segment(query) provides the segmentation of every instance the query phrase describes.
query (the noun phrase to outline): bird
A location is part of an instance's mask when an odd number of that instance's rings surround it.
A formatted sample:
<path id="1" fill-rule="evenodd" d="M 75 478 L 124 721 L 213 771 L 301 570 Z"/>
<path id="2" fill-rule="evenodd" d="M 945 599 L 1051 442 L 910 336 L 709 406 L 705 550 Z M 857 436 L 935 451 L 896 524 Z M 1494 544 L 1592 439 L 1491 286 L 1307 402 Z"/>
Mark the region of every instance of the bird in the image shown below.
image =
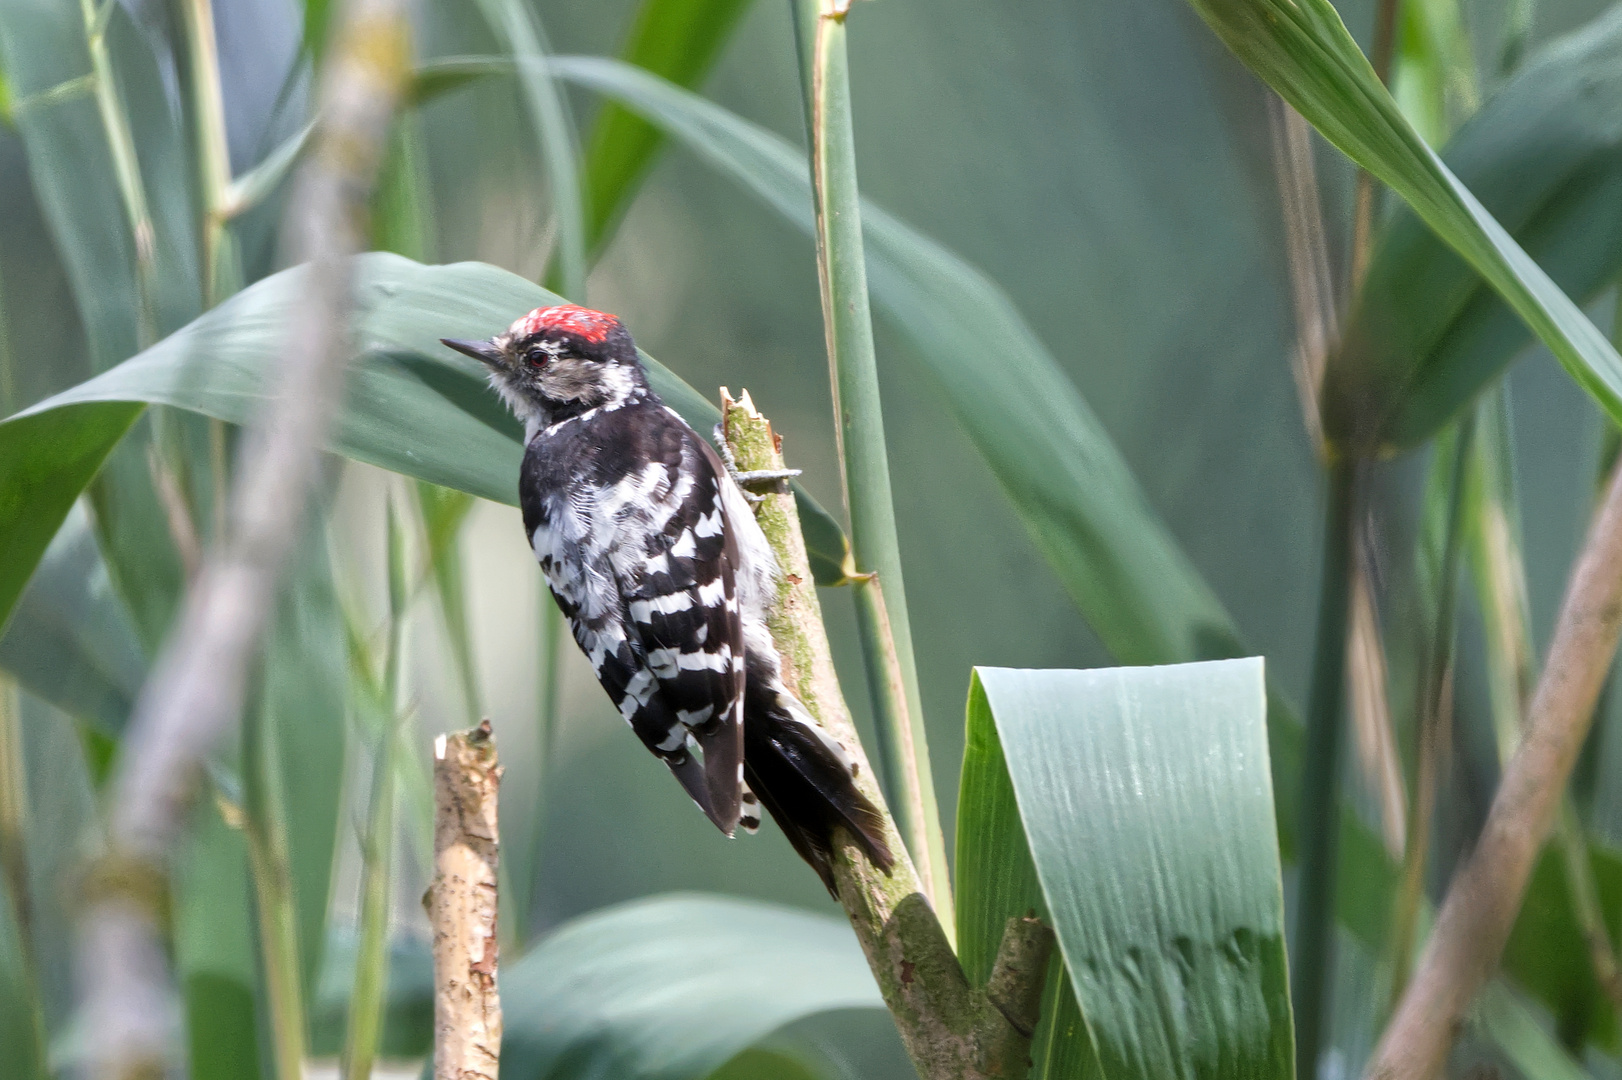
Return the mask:
<path id="1" fill-rule="evenodd" d="M 551 592 L 612 704 L 722 834 L 757 830 L 762 805 L 836 898 L 832 830 L 843 826 L 875 865 L 888 872 L 894 863 L 878 808 L 855 786 L 856 762 L 782 682 L 781 661 L 765 621 L 781 571 L 732 467 L 652 389 L 629 331 L 616 316 L 569 303 L 534 309 L 488 340 L 441 339 L 443 344 L 483 364 L 492 387 L 525 428 L 519 492 L 524 528 Z"/>

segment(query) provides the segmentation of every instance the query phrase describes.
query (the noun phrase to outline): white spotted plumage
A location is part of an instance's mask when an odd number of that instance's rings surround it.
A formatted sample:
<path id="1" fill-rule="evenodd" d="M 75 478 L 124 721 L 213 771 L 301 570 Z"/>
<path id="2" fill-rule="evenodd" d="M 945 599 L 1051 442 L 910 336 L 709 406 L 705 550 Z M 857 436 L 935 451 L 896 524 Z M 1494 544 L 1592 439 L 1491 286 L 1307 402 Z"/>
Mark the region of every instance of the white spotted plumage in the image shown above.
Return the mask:
<path id="1" fill-rule="evenodd" d="M 526 427 L 520 498 L 531 547 L 578 644 L 620 714 L 722 832 L 758 826 L 763 804 L 831 890 L 834 831 L 842 826 L 881 868 L 891 865 L 878 811 L 854 786 L 852 760 L 785 687 L 765 615 L 776 594 L 777 564 L 746 500 L 716 453 L 650 389 L 629 336 L 614 317 L 569 306 L 533 311 L 490 342 L 446 342 L 490 366 L 492 382 Z"/>

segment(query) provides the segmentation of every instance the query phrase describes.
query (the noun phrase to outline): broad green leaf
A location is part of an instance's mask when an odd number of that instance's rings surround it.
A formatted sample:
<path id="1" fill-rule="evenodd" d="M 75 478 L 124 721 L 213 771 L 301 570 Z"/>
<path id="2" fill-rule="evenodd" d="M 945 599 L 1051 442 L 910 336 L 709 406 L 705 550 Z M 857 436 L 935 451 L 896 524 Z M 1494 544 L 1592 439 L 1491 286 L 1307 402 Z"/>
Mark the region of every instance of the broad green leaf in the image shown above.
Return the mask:
<path id="1" fill-rule="evenodd" d="M 1293 1049 L 1281 877 L 1267 747 L 1263 662 L 1251 659 L 1076 672 L 976 668 L 978 690 L 996 725 L 1032 863 L 1102 1069 L 1112 1080 L 1171 1077 L 1292 1077 Z"/>
<path id="2" fill-rule="evenodd" d="M 93 723 L 109 735 L 120 732 L 146 673 L 146 662 L 126 613 L 115 594 L 86 514 L 76 507 L 55 536 L 23 594 L 0 645 L 0 665 L 13 674 L 30 691 L 73 716 Z"/>
<path id="3" fill-rule="evenodd" d="M 471 263 L 429 268 L 390 254 L 374 253 L 357 258 L 355 338 L 359 354 L 353 365 L 347 407 L 336 425 L 329 447 L 345 456 L 500 502 L 516 502 L 521 430 L 469 360 L 438 344 L 441 336 L 482 337 L 507 326 L 517 314 L 558 300 L 538 286 L 490 265 Z M 165 404 L 237 424 L 247 423 L 268 397 L 285 327 L 302 297 L 302 270 L 294 268 L 262 280 L 128 362 L 0 423 L 0 618 L 7 614 L 76 496 L 140 412 L 142 403 Z M 839 581 L 849 555 L 841 532 L 820 508 L 797 490 L 802 515 L 821 519 L 805 530 L 819 580 Z M 701 433 L 708 434 L 720 416 L 715 406 L 653 359 L 645 357 L 655 389 Z"/>
<path id="4" fill-rule="evenodd" d="M 142 411 L 140 404 L 119 401 L 88 403 L 68 413 L 40 414 L 35 420 L 0 422 L 0 519 L 6 523 L 0 531 L 0 625 L 4 625 L 27 581 L 74 502 Z"/>
<path id="5" fill-rule="evenodd" d="M 1569 881 L 1558 845 L 1551 845 L 1542 852 L 1535 866 L 1522 910 L 1504 950 L 1503 966 L 1514 973 L 1516 983 L 1546 1005 L 1573 1036 L 1588 1040 L 1611 1054 L 1620 1048 L 1617 1013 L 1596 981 L 1588 955 L 1588 943 L 1572 917 L 1572 900 Z M 1615 852 L 1596 846 L 1590 848 L 1590 867 L 1611 941 L 1622 935 L 1622 862 Z"/>
<path id="6" fill-rule="evenodd" d="M 170 107 L 152 37 L 134 26 L 124 5 L 103 6 L 107 62 L 116 77 L 97 77 L 87 44 L 86 5 L 8 0 L 0 5 L 0 60 L 19 98 L 49 97 L 16 113 L 35 193 L 67 275 L 88 343 L 91 370 L 107 369 L 197 314 L 201 297 L 189 143 L 182 116 Z M 116 451 L 92 491 L 98 535 L 114 584 L 127 604 L 144 647 L 155 648 L 169 625 L 183 581 L 163 510 L 154 494 L 144 428 L 140 437 Z M 180 452 L 189 428 L 184 418 L 166 418 L 164 452 L 177 465 L 190 465 Z M 50 96 L 51 90 L 90 75 L 89 94 Z M 9 565 L 0 578 L 0 614 L 10 606 Z M 128 155 L 114 155 L 114 145 L 129 147 Z"/>
<path id="7" fill-rule="evenodd" d="M 334 855 L 342 814 L 341 797 L 345 767 L 345 713 L 349 688 L 345 634 L 324 536 L 324 521 L 310 530 L 295 570 L 285 581 L 266 647 L 261 708 L 275 743 L 282 789 L 280 799 L 297 920 L 300 969 L 306 997 L 313 993 L 322 960 Z"/>
<path id="8" fill-rule="evenodd" d="M 1448 166 L 1568 295 L 1585 303 L 1612 282 L 1622 261 L 1622 128 L 1614 120 L 1622 109 L 1622 6 L 1544 48 L 1464 125 L 1442 151 Z M 1385 450 L 1408 450 L 1430 437 L 1532 340 L 1526 326 L 1481 277 L 1410 210 L 1403 208 L 1383 231 L 1326 388 L 1325 412 L 1342 415 L 1361 409 Z"/>
<path id="9" fill-rule="evenodd" d="M 1504 1051 L 1526 1080 L 1591 1080 L 1592 1075 L 1515 1000 L 1512 993 L 1500 983 L 1494 982 L 1484 988 L 1472 1006 L 1470 1020 L 1480 1034 L 1489 1038 Z"/>
<path id="10" fill-rule="evenodd" d="M 711 68 L 751 0 L 642 0 L 620 56 L 623 60 L 687 89 L 697 88 Z M 585 159 L 587 222 L 586 239 L 589 252 L 596 252 L 605 245 L 654 160 L 662 142 L 661 132 L 641 117 L 614 102 L 605 103 L 594 124 Z"/>
<path id="11" fill-rule="evenodd" d="M 715 1071 L 750 1046 L 793 1020 L 834 1009 L 883 1008 L 880 995 L 851 931 L 842 921 L 770 904 L 716 896 L 674 894 L 627 903 L 584 916 L 559 928 L 501 973 L 505 1031 L 501 1070 L 508 1080 L 548 1080 L 587 1076 L 612 1076 L 619 1080 L 696 1080 Z"/>
<path id="12" fill-rule="evenodd" d="M 259 1080 L 261 1063 L 256 1019 L 254 941 L 246 843 L 242 832 L 225 824 L 217 799 L 204 797 L 195 808 L 173 880 L 173 925 L 175 960 L 185 1008 L 190 1075 L 218 1080 Z"/>
<path id="13" fill-rule="evenodd" d="M 970 985 L 983 986 L 989 976 L 1007 920 L 1035 911 L 1052 922 L 1031 855 L 997 728 L 979 675 L 971 679 L 956 831 L 955 889 L 959 957 Z M 1100 1067 L 1062 957 L 1054 956 L 1043 998 L 1043 1013 L 1032 1042 L 1033 1078 L 1099 1077 Z"/>
<path id="14" fill-rule="evenodd" d="M 1189 0 L 1234 54 L 1290 103 L 1332 143 L 1398 193 L 1430 228 L 1477 270 L 1549 349 L 1578 383 L 1611 415 L 1622 420 L 1622 359 L 1606 339 L 1413 130 L 1353 40 L 1329 0 Z M 1324 416 L 1326 438 L 1352 453 L 1376 450 L 1379 436 L 1372 417 L 1364 411 L 1358 385 L 1337 386 L 1346 376 L 1338 363 L 1327 370 L 1327 400 L 1338 404 Z"/>

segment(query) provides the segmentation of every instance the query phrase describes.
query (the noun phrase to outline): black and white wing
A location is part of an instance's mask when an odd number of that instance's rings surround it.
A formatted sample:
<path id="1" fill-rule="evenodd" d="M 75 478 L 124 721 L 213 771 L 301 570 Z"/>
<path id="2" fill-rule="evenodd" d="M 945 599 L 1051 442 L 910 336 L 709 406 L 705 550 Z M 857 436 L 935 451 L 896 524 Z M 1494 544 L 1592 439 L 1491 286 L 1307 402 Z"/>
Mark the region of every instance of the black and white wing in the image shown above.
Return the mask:
<path id="1" fill-rule="evenodd" d="M 659 405 L 626 408 L 595 419 L 591 446 L 573 460 L 589 462 L 588 474 L 567 485 L 528 475 L 569 454 L 527 455 L 525 489 L 550 493 L 524 509 L 536 554 L 576 638 L 614 704 L 650 750 L 662 759 L 698 805 L 723 832 L 758 821 L 758 809 L 743 783 L 744 646 L 735 575 L 737 552 L 721 508 L 724 471 L 713 451 L 675 415 Z"/>

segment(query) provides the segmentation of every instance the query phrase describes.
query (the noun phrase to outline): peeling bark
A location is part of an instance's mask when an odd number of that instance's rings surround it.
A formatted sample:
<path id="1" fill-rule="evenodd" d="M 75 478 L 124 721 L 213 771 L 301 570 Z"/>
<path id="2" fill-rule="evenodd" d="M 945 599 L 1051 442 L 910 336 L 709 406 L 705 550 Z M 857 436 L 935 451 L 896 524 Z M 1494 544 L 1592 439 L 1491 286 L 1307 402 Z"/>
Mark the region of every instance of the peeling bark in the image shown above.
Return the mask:
<path id="1" fill-rule="evenodd" d="M 497 983 L 498 943 L 497 937 L 498 793 L 501 773 L 488 719 L 471 731 L 439 736 L 435 744 L 434 785 L 435 798 L 434 879 L 426 898 L 432 925 L 435 990 L 434 1080 L 497 1080 L 502 1032 L 502 1016 Z"/>

